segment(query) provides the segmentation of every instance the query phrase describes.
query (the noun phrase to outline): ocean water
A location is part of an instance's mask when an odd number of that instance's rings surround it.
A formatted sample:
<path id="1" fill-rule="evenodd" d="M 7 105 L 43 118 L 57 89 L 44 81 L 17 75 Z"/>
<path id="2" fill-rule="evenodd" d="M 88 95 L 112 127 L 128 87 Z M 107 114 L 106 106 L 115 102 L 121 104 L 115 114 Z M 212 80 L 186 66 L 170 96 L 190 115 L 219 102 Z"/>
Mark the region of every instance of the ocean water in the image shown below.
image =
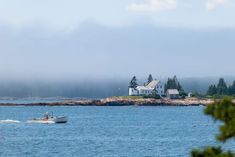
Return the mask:
<path id="1" fill-rule="evenodd" d="M 10 104 L 8 103 L 19 104 L 25 104 L 40 103 L 38 102 L 42 103 L 57 102 L 61 102 L 68 99 L 64 98 L 58 98 L 54 97 L 56 98 L 33 98 L 17 99 L 11 99 L 13 98 L 5 99 L 0 99 L 0 103 L 6 103 Z"/>
<path id="2" fill-rule="evenodd" d="M 52 157 L 59 156 L 70 157 L 74 156 L 85 157 L 93 157 L 95 156 L 106 157 L 179 157 L 190 156 L 190 151 L 194 148 L 200 148 L 207 145 L 212 145 L 219 144 L 213 139 L 218 130 L 218 125 L 210 117 L 206 116 L 202 113 L 203 107 L 196 106 L 194 107 L 131 107 L 127 107 L 0 107 L 0 156 L 6 157 L 11 156 L 23 157 L 32 156 L 40 156 Z M 52 111 L 57 115 L 68 116 L 69 120 L 67 124 L 48 124 L 26 123 L 26 121 L 36 117 L 40 117 L 47 111 Z M 231 141 L 223 147 L 235 150 L 235 145 L 234 141 Z"/>

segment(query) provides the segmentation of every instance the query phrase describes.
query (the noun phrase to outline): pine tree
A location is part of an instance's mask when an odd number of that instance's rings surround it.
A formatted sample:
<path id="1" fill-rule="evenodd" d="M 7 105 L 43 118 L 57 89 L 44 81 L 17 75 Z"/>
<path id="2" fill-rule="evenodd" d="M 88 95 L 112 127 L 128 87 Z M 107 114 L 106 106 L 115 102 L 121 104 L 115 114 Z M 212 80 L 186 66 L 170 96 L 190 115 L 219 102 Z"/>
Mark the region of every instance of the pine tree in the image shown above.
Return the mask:
<path id="1" fill-rule="evenodd" d="M 227 94 L 227 90 L 228 90 L 227 86 L 223 78 L 221 78 L 220 77 L 219 82 L 217 86 L 217 94 L 220 95 L 226 95 Z"/>
<path id="2" fill-rule="evenodd" d="M 224 125 L 220 126 L 220 133 L 221 134 L 217 135 L 217 140 L 224 143 L 225 142 L 230 139 L 235 139 L 235 105 L 232 101 L 231 99 L 227 98 L 225 99 L 210 105 L 209 104 L 205 110 L 204 109 L 205 114 L 212 116 L 215 119 L 213 120 L 218 120 L 224 123 L 222 124 Z M 191 152 L 191 156 L 194 157 L 235 157 L 235 155 L 234 153 L 230 151 L 224 152 L 223 151 L 220 146 L 218 147 L 208 147 L 203 150 L 194 150 Z"/>
<path id="3" fill-rule="evenodd" d="M 132 88 L 136 88 L 138 86 L 136 76 L 134 76 L 130 82 L 129 87 Z"/>
<path id="4" fill-rule="evenodd" d="M 152 91 L 151 93 L 153 97 L 154 96 L 158 95 L 157 92 L 156 86 Z"/>
<path id="5" fill-rule="evenodd" d="M 213 93 L 212 91 L 213 95 L 216 95 L 217 91 L 217 89 L 216 85 L 213 85 Z"/>
<path id="6" fill-rule="evenodd" d="M 234 83 L 230 86 L 229 86 L 228 90 L 228 94 L 231 95 L 235 95 L 235 81 L 232 82 Z"/>
<path id="7" fill-rule="evenodd" d="M 213 92 L 212 89 L 213 85 L 211 85 L 208 87 L 207 94 L 208 95 L 213 96 Z"/>
<path id="8" fill-rule="evenodd" d="M 212 96 L 216 95 L 217 93 L 217 89 L 215 85 L 210 85 L 207 92 L 207 95 Z"/>
<path id="9" fill-rule="evenodd" d="M 172 77 L 174 78 L 168 78 L 168 80 L 165 86 L 165 90 L 170 89 L 177 89 L 179 91 L 180 95 L 185 95 L 184 89 L 183 89 L 176 76 Z"/>
<path id="10" fill-rule="evenodd" d="M 148 84 L 153 81 L 153 78 L 151 74 L 149 74 L 148 80 Z"/>

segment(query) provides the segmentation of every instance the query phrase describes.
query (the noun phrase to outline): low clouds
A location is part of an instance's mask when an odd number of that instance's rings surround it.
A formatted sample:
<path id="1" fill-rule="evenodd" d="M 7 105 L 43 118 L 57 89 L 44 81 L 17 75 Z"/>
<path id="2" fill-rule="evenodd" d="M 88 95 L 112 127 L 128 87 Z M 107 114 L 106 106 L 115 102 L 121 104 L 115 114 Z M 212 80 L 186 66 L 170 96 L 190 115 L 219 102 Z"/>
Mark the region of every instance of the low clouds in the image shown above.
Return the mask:
<path id="1" fill-rule="evenodd" d="M 176 9 L 177 5 L 177 4 L 176 0 L 147 0 L 143 3 L 133 3 L 129 5 L 127 9 L 130 11 L 141 12 L 149 11 L 151 12 L 156 11 L 160 11 L 171 10 Z"/>
<path id="2" fill-rule="evenodd" d="M 143 26 L 137 25 L 122 27 L 110 27 L 92 23 L 84 23 L 77 29 L 67 33 L 63 32 L 52 32 L 31 27 L 23 30 L 18 30 L 0 27 L 0 78 L 9 79 L 47 79 L 51 80 L 89 78 L 95 79 L 98 78 L 123 78 L 135 75 L 142 77 L 150 73 L 154 73 L 159 76 L 169 76 L 174 74 L 184 76 L 230 75 L 235 73 L 235 64 L 234 60 L 235 56 L 234 52 L 235 48 L 235 29 L 231 30 L 227 29 L 220 30 L 194 29 L 159 27 L 149 25 Z"/>
<path id="3" fill-rule="evenodd" d="M 207 0 L 206 3 L 206 8 L 209 10 L 213 10 L 222 5 L 226 5 L 224 4 L 228 3 L 229 0 Z"/>

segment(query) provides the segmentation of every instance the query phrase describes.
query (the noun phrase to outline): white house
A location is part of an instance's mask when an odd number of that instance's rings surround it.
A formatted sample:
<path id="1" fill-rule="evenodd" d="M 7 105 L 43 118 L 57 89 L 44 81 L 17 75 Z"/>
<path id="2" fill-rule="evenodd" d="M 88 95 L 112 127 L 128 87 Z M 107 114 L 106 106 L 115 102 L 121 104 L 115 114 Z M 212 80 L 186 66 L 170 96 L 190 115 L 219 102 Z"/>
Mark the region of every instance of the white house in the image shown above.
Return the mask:
<path id="1" fill-rule="evenodd" d="M 133 96 L 136 95 L 134 96 L 139 95 L 149 95 L 153 93 L 151 92 L 155 89 L 156 89 L 156 93 L 161 96 L 165 94 L 164 89 L 164 85 L 161 81 L 157 80 L 155 80 L 151 81 L 148 85 L 144 86 L 138 86 L 134 89 L 135 88 L 129 88 L 129 95 Z"/>

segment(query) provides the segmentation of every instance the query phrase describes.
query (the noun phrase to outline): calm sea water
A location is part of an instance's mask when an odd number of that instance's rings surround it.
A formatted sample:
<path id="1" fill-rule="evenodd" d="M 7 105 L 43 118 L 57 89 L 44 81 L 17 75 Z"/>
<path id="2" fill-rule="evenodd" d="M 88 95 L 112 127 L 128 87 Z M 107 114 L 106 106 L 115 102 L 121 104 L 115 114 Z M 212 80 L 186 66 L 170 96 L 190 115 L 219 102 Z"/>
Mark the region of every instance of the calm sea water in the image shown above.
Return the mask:
<path id="1" fill-rule="evenodd" d="M 27 98 L 23 99 L 0 99 L 0 103 L 6 103 L 21 104 L 26 104 L 37 103 L 41 102 L 40 103 L 57 102 L 61 102 L 67 99 L 65 98 Z"/>
<path id="2" fill-rule="evenodd" d="M 218 127 L 210 117 L 204 116 L 202 112 L 203 107 L 0 107 L 0 120 L 5 120 L 9 119 L 18 121 L 9 121 L 9 123 L 4 123 L 7 121 L 1 121 L 0 126 L 0 156 L 16 156 L 20 157 L 31 156 L 44 156 L 48 157 L 61 156 L 69 157 L 73 156 L 86 157 L 92 157 L 96 156 L 109 157 L 121 156 L 134 157 L 152 156 L 161 157 L 179 157 L 190 156 L 189 152 L 194 148 L 198 148 L 210 144 L 216 144 L 213 134 L 217 133 Z M 69 121 L 65 124 L 42 124 L 26 123 L 26 121 L 35 117 L 41 117 L 45 111 L 52 111 L 58 115 L 69 116 Z M 235 150 L 235 146 L 234 141 L 228 143 L 225 147 Z"/>

